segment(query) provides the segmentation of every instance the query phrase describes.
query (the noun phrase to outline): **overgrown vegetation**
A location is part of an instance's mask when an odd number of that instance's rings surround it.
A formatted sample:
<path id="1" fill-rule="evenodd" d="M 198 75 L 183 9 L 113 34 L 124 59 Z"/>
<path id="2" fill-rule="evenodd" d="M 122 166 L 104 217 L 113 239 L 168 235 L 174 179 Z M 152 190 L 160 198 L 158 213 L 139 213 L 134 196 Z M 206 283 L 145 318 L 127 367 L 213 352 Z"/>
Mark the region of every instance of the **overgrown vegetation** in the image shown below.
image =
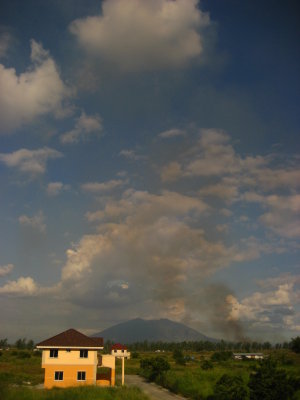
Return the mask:
<path id="1" fill-rule="evenodd" d="M 184 365 L 177 363 L 173 353 L 165 352 L 161 356 L 152 358 L 146 357 L 149 353 L 140 354 L 141 375 L 165 387 L 174 392 L 195 400 L 253 400 L 264 399 L 269 400 L 273 399 L 290 400 L 300 399 L 300 357 L 290 351 L 284 350 L 269 350 L 266 360 L 233 360 L 231 352 L 208 352 L 190 353 L 188 358 L 183 352 L 184 357 L 190 360 Z M 163 365 L 163 360 L 169 364 L 169 369 L 161 370 L 156 375 L 154 370 L 157 364 L 150 361 L 158 358 L 162 360 L 159 365 Z M 135 366 L 138 360 L 130 360 L 127 365 Z M 268 391 L 272 388 L 271 397 L 268 397 Z M 287 388 L 284 393 L 282 390 L 283 386 Z M 273 378 L 278 382 L 272 383 Z"/>
<path id="2" fill-rule="evenodd" d="M 126 374 L 134 374 L 138 373 L 174 392 L 195 400 L 218 400 L 227 399 L 238 400 L 242 399 L 249 400 L 263 399 L 268 400 L 300 400 L 300 354 L 298 350 L 299 337 L 291 341 L 287 349 L 280 348 L 276 349 L 272 348 L 264 350 L 265 360 L 261 361 L 249 360 L 233 360 L 232 355 L 232 350 L 223 342 L 212 351 L 201 350 L 197 351 L 184 350 L 191 345 L 186 343 L 179 344 L 177 349 L 171 344 L 164 344 L 164 348 L 169 346 L 172 350 L 164 351 L 162 347 L 154 347 L 161 352 L 136 352 L 131 360 L 125 360 L 125 368 Z M 108 400 L 113 399 L 122 400 L 126 398 L 130 400 L 145 399 L 141 393 L 133 390 L 125 389 L 104 389 L 93 387 L 85 388 L 53 390 L 47 391 L 28 388 L 43 382 L 44 372 L 41 368 L 41 352 L 22 348 L 27 345 L 28 341 L 20 340 L 18 348 L 9 346 L 6 341 L 0 352 L 0 400 L 38 400 L 91 399 Z M 120 371 L 120 360 L 117 360 L 117 372 Z"/>
<path id="3" fill-rule="evenodd" d="M 86 386 L 75 388 L 43 390 L 23 388 L 2 388 L 2 394 L 1 391 L 1 385 L 0 388 L 0 396 L 1 400 L 83 400 L 81 399 L 88 400 L 148 400 L 148 397 L 141 392 L 138 388 L 129 388 L 125 387 L 113 388 L 102 388 L 91 386 Z"/>

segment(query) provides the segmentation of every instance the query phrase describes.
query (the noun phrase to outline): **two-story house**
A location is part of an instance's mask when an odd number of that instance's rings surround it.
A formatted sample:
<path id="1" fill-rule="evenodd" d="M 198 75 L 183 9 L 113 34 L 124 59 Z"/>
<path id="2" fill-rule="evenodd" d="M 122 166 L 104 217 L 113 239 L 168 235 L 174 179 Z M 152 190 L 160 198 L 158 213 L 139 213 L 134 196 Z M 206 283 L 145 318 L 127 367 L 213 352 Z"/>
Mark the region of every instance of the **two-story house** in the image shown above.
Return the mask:
<path id="1" fill-rule="evenodd" d="M 98 361 L 98 351 L 103 349 L 103 338 L 91 338 L 73 329 L 70 329 L 43 341 L 37 344 L 37 349 L 43 350 L 42 359 L 42 368 L 45 368 L 44 388 L 77 386 L 85 384 L 88 385 L 109 385 L 114 386 L 115 382 L 115 358 L 110 355 L 99 357 L 100 363 Z M 97 379 L 97 370 L 98 366 L 105 366 L 110 368 L 110 377 L 105 377 L 98 375 L 99 379 Z"/>

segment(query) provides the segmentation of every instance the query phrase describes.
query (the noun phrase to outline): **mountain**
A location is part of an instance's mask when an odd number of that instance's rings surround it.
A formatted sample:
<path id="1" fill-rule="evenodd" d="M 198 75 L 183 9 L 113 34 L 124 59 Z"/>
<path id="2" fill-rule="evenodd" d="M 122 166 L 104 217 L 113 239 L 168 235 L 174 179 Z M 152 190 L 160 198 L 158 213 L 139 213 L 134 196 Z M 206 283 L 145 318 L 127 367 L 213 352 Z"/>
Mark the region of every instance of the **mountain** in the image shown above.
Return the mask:
<path id="1" fill-rule="evenodd" d="M 158 341 L 169 342 L 196 341 L 204 340 L 215 341 L 215 339 L 209 338 L 201 333 L 183 324 L 166 319 L 152 320 L 145 320 L 138 318 L 115 325 L 98 333 L 91 335 L 94 337 L 103 337 L 105 341 L 108 340 L 115 342 L 119 342 L 128 344 L 136 342 L 142 342 L 146 340 L 149 342 L 154 342 Z"/>

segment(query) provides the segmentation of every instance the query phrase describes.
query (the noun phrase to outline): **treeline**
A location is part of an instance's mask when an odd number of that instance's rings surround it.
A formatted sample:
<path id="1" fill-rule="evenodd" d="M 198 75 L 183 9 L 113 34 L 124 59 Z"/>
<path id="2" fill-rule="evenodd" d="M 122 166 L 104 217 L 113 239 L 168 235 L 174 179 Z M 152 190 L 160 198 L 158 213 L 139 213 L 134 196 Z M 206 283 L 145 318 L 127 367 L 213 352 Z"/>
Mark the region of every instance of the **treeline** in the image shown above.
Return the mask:
<path id="1" fill-rule="evenodd" d="M 160 341 L 154 342 L 142 341 L 144 342 L 137 342 L 127 345 L 128 349 L 131 351 L 168 351 L 172 352 L 176 349 L 180 349 L 182 351 L 192 351 L 196 352 L 205 351 L 222 351 L 245 352 L 257 352 L 272 349 L 290 349 L 292 342 L 288 342 L 273 344 L 267 341 L 262 343 L 254 341 L 229 342 L 222 340 L 217 342 L 205 341 L 195 341 L 173 342 L 169 343 Z M 109 349 L 113 342 L 107 341 L 106 344 L 107 348 Z"/>
<path id="2" fill-rule="evenodd" d="M 12 348 L 16 348 L 20 350 L 26 349 L 31 350 L 35 347 L 34 341 L 30 339 L 30 340 L 25 339 L 27 338 L 20 338 L 13 344 L 8 343 L 8 339 L 6 338 L 4 339 L 0 339 L 0 349 Z"/>

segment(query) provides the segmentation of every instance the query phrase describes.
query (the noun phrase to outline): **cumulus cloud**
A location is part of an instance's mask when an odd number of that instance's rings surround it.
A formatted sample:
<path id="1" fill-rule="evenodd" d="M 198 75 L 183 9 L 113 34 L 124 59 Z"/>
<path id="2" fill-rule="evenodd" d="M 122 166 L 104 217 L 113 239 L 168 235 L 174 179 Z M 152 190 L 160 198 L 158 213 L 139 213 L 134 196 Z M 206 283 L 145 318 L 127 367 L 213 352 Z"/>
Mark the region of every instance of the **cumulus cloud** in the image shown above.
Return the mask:
<path id="1" fill-rule="evenodd" d="M 45 233 L 46 231 L 46 227 L 44 214 L 40 211 L 35 215 L 31 217 L 30 217 L 26 215 L 21 215 L 18 220 L 20 224 L 21 225 L 28 228 L 38 231 L 41 233 Z"/>
<path id="2" fill-rule="evenodd" d="M 176 68 L 184 66 L 191 60 L 203 54 L 203 29 L 210 24 L 209 16 L 197 7 L 198 0 L 156 0 L 152 1 L 142 0 L 107 0 L 102 3 L 102 15 L 89 17 L 73 21 L 70 26 L 70 30 L 77 38 L 81 46 L 91 54 L 98 56 L 124 70 L 149 70 L 165 68 Z"/>
<path id="3" fill-rule="evenodd" d="M 161 171 L 161 178 L 162 182 L 169 182 L 176 181 L 181 175 L 182 177 L 182 169 L 180 163 L 175 161 L 173 161 L 168 164 L 169 165 L 163 166 L 163 167 Z"/>
<path id="4" fill-rule="evenodd" d="M 62 157 L 62 153 L 61 153 L 56 150 L 46 147 L 36 150 L 20 149 L 14 152 L 5 154 L 0 152 L 0 159 L 7 167 L 11 168 L 15 168 L 21 172 L 28 174 L 33 177 L 37 176 L 46 172 L 46 164 L 49 159 L 54 159 Z"/>
<path id="5" fill-rule="evenodd" d="M 99 193 L 108 192 L 116 188 L 118 188 L 124 185 L 125 181 L 118 179 L 120 180 L 112 180 L 104 182 L 88 182 L 84 184 L 81 185 L 82 190 L 86 192 L 95 193 Z"/>
<path id="6" fill-rule="evenodd" d="M 46 191 L 48 196 L 56 196 L 60 194 L 63 190 L 65 190 L 69 189 L 69 185 L 66 185 L 61 182 L 50 182 L 47 186 L 47 187 Z"/>
<path id="7" fill-rule="evenodd" d="M 75 127 L 71 130 L 61 135 L 60 139 L 63 144 L 74 144 L 79 142 L 88 140 L 92 135 L 99 135 L 102 131 L 102 121 L 99 115 L 89 116 L 82 112 L 81 116 L 76 120 Z"/>
<path id="8" fill-rule="evenodd" d="M 221 201 L 228 206 L 235 202 L 246 205 L 250 203 L 257 203 L 261 205 L 261 214 L 256 218 L 261 224 L 280 236 L 292 239 L 300 236 L 300 224 L 299 217 L 300 201 L 297 192 L 300 180 L 300 171 L 297 162 L 297 155 L 291 155 L 284 163 L 282 155 L 273 154 L 262 156 L 258 155 L 254 156 L 250 155 L 242 156 L 236 152 L 229 135 L 222 131 L 213 129 L 206 129 L 201 131 L 198 137 L 189 144 L 175 154 L 176 160 L 172 160 L 158 168 L 162 182 L 191 181 L 196 179 L 200 187 L 198 191 L 199 196 L 208 200 L 213 199 L 219 206 Z"/>
<path id="9" fill-rule="evenodd" d="M 188 298 L 199 291 L 199 286 L 207 276 L 233 263 L 257 258 L 265 250 L 256 243 L 256 247 L 249 239 L 250 246 L 246 240 L 239 249 L 237 245 L 229 246 L 219 241 L 213 241 L 206 238 L 204 230 L 192 224 L 205 215 L 209 208 L 204 202 L 197 198 L 166 191 L 158 195 L 130 189 L 124 192 L 120 200 L 108 200 L 102 210 L 88 213 L 87 217 L 92 222 L 97 223 L 98 234 L 83 236 L 79 242 L 67 251 L 67 261 L 62 270 L 62 281 L 67 293 L 80 304 L 88 304 L 92 307 L 97 301 L 100 290 L 111 308 L 112 304 L 135 307 L 134 302 L 142 303 L 153 310 L 158 306 L 161 316 L 168 311 L 173 318 L 183 318 L 188 312 Z M 126 292 L 124 286 L 120 286 L 118 282 L 126 282 Z M 148 282 L 145 286 L 145 276 Z"/>
<path id="10" fill-rule="evenodd" d="M 0 26 L 0 58 L 2 58 L 6 56 L 7 54 L 7 52 L 13 40 L 13 37 L 9 31 L 3 27 Z"/>
<path id="11" fill-rule="evenodd" d="M 166 131 L 161 132 L 158 136 L 161 138 L 166 139 L 167 139 L 180 136 L 184 136 L 186 133 L 186 131 L 179 129 L 174 128 Z"/>
<path id="12" fill-rule="evenodd" d="M 0 96 L 0 132 L 4 134 L 10 133 L 23 125 L 34 121 L 37 117 L 51 113 L 58 117 L 64 116 L 70 110 L 65 106 L 64 101 L 72 94 L 61 79 L 56 65 L 54 61 L 46 50 L 37 41 L 31 40 L 31 59 L 32 63 L 28 70 L 17 76 L 15 68 L 6 68 L 0 63 L 0 85 L 1 89 Z"/>
<path id="13" fill-rule="evenodd" d="M 226 299 L 227 304 L 230 306 L 230 311 L 227 318 L 230 320 L 235 320 L 246 321 L 252 324 L 259 325 L 268 325 L 274 328 L 288 328 L 293 330 L 297 330 L 297 315 L 295 308 L 300 300 L 297 294 L 297 289 L 294 285 L 298 282 L 299 285 L 299 277 L 293 277 L 293 279 L 289 276 L 281 276 L 268 281 L 266 285 L 262 285 L 262 288 L 269 289 L 264 291 L 256 292 L 245 298 L 240 301 L 233 295 L 228 295 Z"/>
<path id="14" fill-rule="evenodd" d="M 255 192 L 246 192 L 243 196 L 244 201 L 255 202 L 262 204 L 261 205 L 268 210 L 260 216 L 260 221 L 266 226 L 279 235 L 289 238 L 295 238 L 300 236 L 300 222 L 299 218 L 300 204 L 300 195 L 296 194 L 283 196 L 277 195 L 262 195 Z"/>
<path id="15" fill-rule="evenodd" d="M 120 151 L 119 155 L 120 155 L 130 160 L 134 161 L 145 160 L 146 158 L 146 156 L 140 155 L 134 150 L 130 149 L 124 149 Z"/>
<path id="16" fill-rule="evenodd" d="M 14 265 L 12 264 L 8 264 L 6 265 L 0 266 L 0 277 L 3 277 L 10 274 L 12 271 L 14 267 Z"/>
<path id="17" fill-rule="evenodd" d="M 14 281 L 9 281 L 4 285 L 0 288 L 0 294 L 18 296 L 32 296 L 37 294 L 39 289 L 35 281 L 30 277 L 20 277 L 18 280 Z"/>

